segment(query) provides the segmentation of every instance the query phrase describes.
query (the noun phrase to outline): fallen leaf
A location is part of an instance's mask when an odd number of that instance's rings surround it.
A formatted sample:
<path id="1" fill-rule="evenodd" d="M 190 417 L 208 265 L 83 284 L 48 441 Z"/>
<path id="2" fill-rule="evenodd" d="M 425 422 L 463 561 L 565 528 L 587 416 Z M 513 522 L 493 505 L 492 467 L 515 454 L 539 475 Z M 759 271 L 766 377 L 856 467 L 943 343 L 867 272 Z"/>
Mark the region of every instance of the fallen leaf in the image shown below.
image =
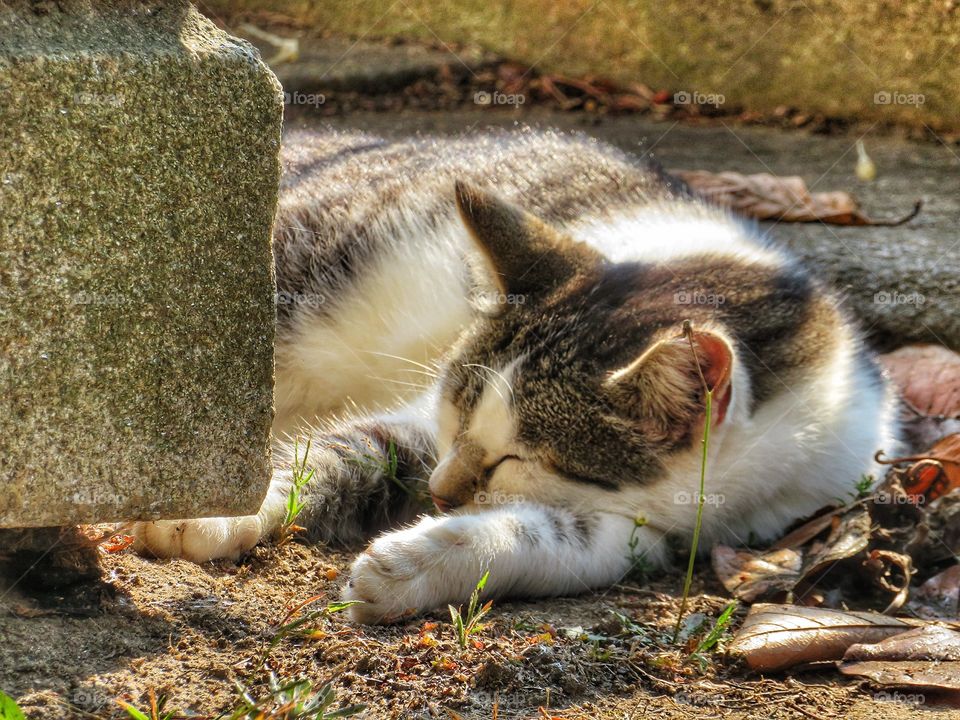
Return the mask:
<path id="1" fill-rule="evenodd" d="M 789 533 L 771 546 L 771 549 L 795 549 L 807 543 L 833 524 L 833 518 L 845 512 L 847 508 L 840 508 L 815 517 Z"/>
<path id="2" fill-rule="evenodd" d="M 744 623 L 728 647 L 729 652 L 741 656 L 752 669 L 770 671 L 783 669 L 802 663 L 840 660 L 850 646 L 859 643 L 874 643 L 923 624 L 920 620 L 895 618 L 871 612 L 848 612 L 830 609 L 771 604 L 757 604 L 752 607 Z"/>
<path id="3" fill-rule="evenodd" d="M 419 648 L 424 648 L 433 647 L 439 644 L 435 637 L 431 633 L 426 633 L 421 635 L 419 640 L 417 644 Z"/>
<path id="4" fill-rule="evenodd" d="M 749 602 L 772 593 L 791 590 L 799 579 L 802 566 L 802 555 L 794 549 L 781 549 L 759 554 L 749 550 L 738 550 L 722 545 L 716 545 L 712 550 L 712 567 L 725 588 L 735 597 Z"/>
<path id="5" fill-rule="evenodd" d="M 106 553 L 115 553 L 120 552 L 128 548 L 134 544 L 135 540 L 134 536 L 121 534 L 117 534 L 112 536 L 100 543 L 99 547 Z"/>
<path id="6" fill-rule="evenodd" d="M 946 495 L 960 487 L 960 434 L 952 434 L 939 440 L 927 451 L 918 455 L 887 459 L 878 452 L 877 461 L 892 466 L 891 475 L 895 476 L 907 497 L 920 504 L 928 503 Z"/>
<path id="7" fill-rule="evenodd" d="M 871 531 L 871 519 L 868 511 L 862 506 L 857 506 L 831 518 L 830 534 L 825 540 L 814 542 L 811 546 L 803 568 L 802 578 L 807 579 L 820 574 L 836 562 L 852 557 L 868 548 Z"/>
<path id="8" fill-rule="evenodd" d="M 895 567 L 909 567 L 909 559 L 904 556 L 888 557 L 882 554 L 873 557 L 867 553 L 871 537 L 871 516 L 862 503 L 818 516 L 791 533 L 765 552 L 719 546 L 714 547 L 712 557 L 714 570 L 725 587 L 733 596 L 748 602 L 759 600 L 776 601 L 784 599 L 784 593 L 793 592 L 807 605 L 821 605 L 827 598 L 813 591 L 833 566 L 844 561 L 861 562 L 876 587 L 896 596 L 890 607 L 899 607 L 907 597 L 902 583 L 893 584 L 891 570 Z M 832 575 L 842 582 L 848 581 L 849 572 Z M 842 600 L 842 595 L 837 595 L 829 604 Z M 858 566 L 848 564 L 848 570 L 856 570 Z"/>
<path id="9" fill-rule="evenodd" d="M 928 625 L 903 632 L 873 644 L 855 644 L 847 649 L 838 667 L 843 674 L 867 677 L 876 684 L 903 687 L 926 687 L 944 690 L 960 690 L 960 631 L 940 625 Z"/>
<path id="10" fill-rule="evenodd" d="M 904 347 L 879 357 L 880 361 L 890 378 L 899 389 L 902 397 L 919 413 L 926 415 L 950 417 L 960 416 L 960 354 L 939 345 L 922 345 Z"/>
<path id="11" fill-rule="evenodd" d="M 864 568 L 872 575 L 875 584 L 895 595 L 883 613 L 888 614 L 901 608 L 906 601 L 909 593 L 910 581 L 913 575 L 912 559 L 906 555 L 887 550 L 874 549 L 870 551 L 863 563 Z"/>
<path id="12" fill-rule="evenodd" d="M 907 222 L 918 214 L 923 204 L 918 200 L 911 212 L 900 218 L 892 220 L 874 220 L 865 215 L 852 195 L 846 192 L 830 192 L 810 193 L 803 179 L 797 176 L 780 177 L 767 173 L 745 175 L 734 172 L 713 173 L 705 171 L 670 170 L 671 174 L 686 182 L 696 192 L 722 206 L 731 208 L 747 216 L 763 220 L 777 220 L 789 222 L 820 222 L 839 225 L 872 226 L 896 226 Z"/>

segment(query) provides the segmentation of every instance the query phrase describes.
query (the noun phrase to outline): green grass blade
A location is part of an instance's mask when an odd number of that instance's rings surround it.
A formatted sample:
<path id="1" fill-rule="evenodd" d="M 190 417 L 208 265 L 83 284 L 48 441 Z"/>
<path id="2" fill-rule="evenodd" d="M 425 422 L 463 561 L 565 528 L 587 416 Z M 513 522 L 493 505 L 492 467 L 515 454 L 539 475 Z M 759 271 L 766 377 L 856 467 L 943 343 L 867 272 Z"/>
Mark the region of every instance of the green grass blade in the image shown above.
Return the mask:
<path id="1" fill-rule="evenodd" d="M 684 582 L 681 605 L 674 631 L 673 642 L 676 643 L 679 637 L 683 617 L 685 612 L 693 577 L 694 566 L 697 553 L 702 522 L 703 507 L 705 500 L 705 479 L 707 466 L 710 432 L 712 421 L 712 405 L 713 391 L 708 389 L 705 395 L 705 417 L 702 446 L 701 466 L 696 518 L 685 580 Z"/>
<path id="2" fill-rule="evenodd" d="M 0 691 L 0 720 L 26 720 L 26 717 L 16 702 L 11 697 Z"/>

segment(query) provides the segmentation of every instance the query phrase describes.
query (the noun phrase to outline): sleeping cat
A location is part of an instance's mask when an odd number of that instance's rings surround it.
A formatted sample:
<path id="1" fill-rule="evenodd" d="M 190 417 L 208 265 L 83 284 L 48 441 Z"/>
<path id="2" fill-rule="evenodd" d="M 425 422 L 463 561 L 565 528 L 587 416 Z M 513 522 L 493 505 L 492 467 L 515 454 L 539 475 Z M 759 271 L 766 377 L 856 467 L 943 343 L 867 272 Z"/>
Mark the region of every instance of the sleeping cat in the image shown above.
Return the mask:
<path id="1" fill-rule="evenodd" d="M 295 134 L 285 138 L 285 169 L 275 233 L 278 310 L 276 441 L 274 480 L 258 516 L 136 523 L 136 547 L 158 556 L 203 560 L 238 556 L 279 528 L 297 463 L 316 473 L 302 492 L 308 504 L 298 520 L 313 540 L 350 545 L 376 537 L 353 563 L 345 598 L 362 601 L 348 611 L 360 622 L 387 622 L 465 599 L 488 569 L 487 597 L 573 594 L 618 582 L 636 561 L 663 563 L 666 537 L 690 538 L 698 501 L 705 502 L 702 544 L 776 538 L 792 522 L 851 492 L 881 447 L 891 448 L 895 433 L 890 391 L 838 300 L 784 252 L 759 239 L 754 228 L 696 198 L 653 166 L 586 137 L 528 131 L 391 142 L 359 134 Z M 702 431 L 711 422 L 706 496 L 698 498 Z M 426 515 L 416 495 L 427 488 L 439 515 Z M 706 419 L 704 385 L 713 391 L 713 411 Z"/>

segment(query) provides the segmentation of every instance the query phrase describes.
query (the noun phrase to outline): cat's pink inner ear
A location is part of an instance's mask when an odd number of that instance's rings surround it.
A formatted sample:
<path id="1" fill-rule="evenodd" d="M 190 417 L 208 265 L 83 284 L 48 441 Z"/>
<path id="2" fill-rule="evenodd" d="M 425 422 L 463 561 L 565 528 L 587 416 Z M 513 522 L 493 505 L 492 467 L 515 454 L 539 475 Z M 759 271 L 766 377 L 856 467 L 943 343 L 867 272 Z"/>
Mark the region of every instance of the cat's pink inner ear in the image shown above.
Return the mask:
<path id="1" fill-rule="evenodd" d="M 697 349 L 696 355 L 699 360 L 708 388 L 718 394 L 730 380 L 733 356 L 729 344 L 721 337 L 713 333 L 700 331 L 693 333 L 694 342 Z"/>
<path id="2" fill-rule="evenodd" d="M 734 355 L 731 345 L 721 334 L 707 330 L 695 330 L 692 337 L 693 343 L 682 333 L 655 342 L 633 363 L 612 373 L 604 382 L 604 389 L 616 408 L 626 416 L 638 422 L 638 426 L 654 441 L 674 441 L 697 434 L 697 428 L 702 426 L 704 411 L 703 382 L 713 392 L 712 419 L 714 426 L 724 422 L 731 402 Z M 697 370 L 698 361 L 703 380 Z"/>
<path id="3" fill-rule="evenodd" d="M 697 349 L 697 358 L 707 386 L 713 392 L 714 400 L 714 423 L 719 424 L 724 421 L 731 397 L 733 356 L 732 350 L 728 342 L 720 336 L 714 333 L 706 331 L 694 331 L 693 336 L 694 343 Z"/>

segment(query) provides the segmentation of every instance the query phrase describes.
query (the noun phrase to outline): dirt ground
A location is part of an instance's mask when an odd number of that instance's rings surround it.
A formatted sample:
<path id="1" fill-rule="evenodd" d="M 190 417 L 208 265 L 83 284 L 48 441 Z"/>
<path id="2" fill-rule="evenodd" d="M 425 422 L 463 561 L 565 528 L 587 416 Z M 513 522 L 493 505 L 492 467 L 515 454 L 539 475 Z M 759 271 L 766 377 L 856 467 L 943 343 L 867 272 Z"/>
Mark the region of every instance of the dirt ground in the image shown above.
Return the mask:
<path id="1" fill-rule="evenodd" d="M 844 679 L 827 667 L 764 678 L 749 672 L 720 653 L 704 653 L 702 659 L 687 655 L 727 603 L 708 566 L 699 566 L 690 613 L 704 613 L 704 625 L 684 647 L 670 643 L 682 579 L 677 573 L 579 598 L 495 604 L 483 629 L 461 650 L 446 612 L 394 627 L 357 627 L 338 612 L 318 612 L 294 634 L 278 628 L 336 600 L 351 556 L 295 543 L 258 548 L 239 563 L 219 562 L 198 566 L 185 561 L 155 561 L 124 552 L 102 556 L 105 580 L 62 594 L 36 594 L 5 582 L 0 603 L 0 688 L 17 700 L 29 718 L 124 718 L 117 698 L 147 709 L 149 689 L 167 697 L 166 709 L 174 718 L 209 717 L 238 708 L 240 683 L 256 698 L 265 695 L 270 671 L 283 681 L 306 676 L 317 687 L 331 679 L 338 700 L 331 706 L 366 703 L 365 718 L 746 718 L 960 718 L 960 711 L 945 698 L 896 694 Z M 313 597 L 315 602 L 288 618 L 288 611 Z M 733 625 L 739 624 L 746 610 L 739 609 Z"/>

